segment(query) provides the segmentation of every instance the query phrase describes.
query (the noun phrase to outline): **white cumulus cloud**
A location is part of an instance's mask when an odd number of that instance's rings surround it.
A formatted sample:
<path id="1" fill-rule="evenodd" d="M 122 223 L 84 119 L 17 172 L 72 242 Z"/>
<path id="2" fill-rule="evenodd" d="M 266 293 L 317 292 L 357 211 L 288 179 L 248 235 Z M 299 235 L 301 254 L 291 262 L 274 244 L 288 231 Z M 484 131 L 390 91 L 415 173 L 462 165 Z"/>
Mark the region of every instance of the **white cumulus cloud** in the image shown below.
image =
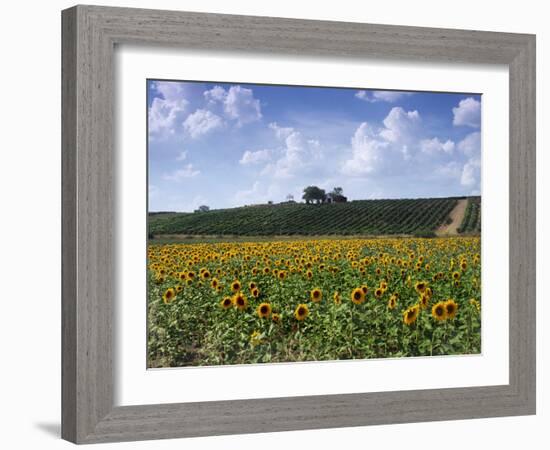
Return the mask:
<path id="1" fill-rule="evenodd" d="M 211 89 L 204 92 L 203 94 L 205 98 L 209 103 L 222 102 L 225 100 L 227 94 L 224 88 L 220 86 L 216 86 Z"/>
<path id="2" fill-rule="evenodd" d="M 388 170 L 396 173 L 402 165 L 413 157 L 418 147 L 421 119 L 419 111 L 406 111 L 400 107 L 393 107 L 383 122 L 384 127 L 376 128 L 366 122 L 361 123 L 351 139 L 351 157 L 344 162 L 341 168 L 342 173 L 352 176 L 362 176 L 378 171 Z"/>
<path id="3" fill-rule="evenodd" d="M 246 150 L 242 157 L 239 162 L 239 163 L 243 165 L 256 164 L 263 163 L 269 161 L 271 157 L 271 151 L 268 149 L 264 149 L 262 150 L 252 151 Z"/>
<path id="4" fill-rule="evenodd" d="M 200 174 L 200 170 L 194 168 L 193 164 L 189 163 L 182 168 L 169 173 L 163 175 L 163 179 L 169 181 L 173 181 L 177 182 L 187 178 L 191 178 L 196 176 Z"/>
<path id="5" fill-rule="evenodd" d="M 467 97 L 469 98 L 464 99 L 459 102 L 458 106 L 452 109 L 453 113 L 453 124 L 456 126 L 467 126 L 475 128 L 479 128 L 481 120 L 481 103 L 477 100 L 471 97 Z"/>
<path id="6" fill-rule="evenodd" d="M 399 100 L 406 97 L 413 95 L 414 94 L 410 92 L 392 91 L 370 91 L 360 90 L 356 92 L 355 97 L 362 100 L 372 103 L 379 102 L 385 102 L 394 103 Z"/>
<path id="7" fill-rule="evenodd" d="M 166 137 L 175 133 L 175 127 L 181 120 L 189 103 L 184 97 L 184 90 L 181 83 L 173 82 L 154 82 L 153 89 L 163 97 L 154 97 L 149 109 L 148 120 L 149 132 L 152 137 Z"/>
<path id="8" fill-rule="evenodd" d="M 262 119 L 261 106 L 260 101 L 254 97 L 252 89 L 244 88 L 240 86 L 232 86 L 227 90 L 220 86 L 216 86 L 204 92 L 203 94 L 208 103 L 212 105 L 219 103 L 223 105 L 223 112 L 228 119 L 235 120 L 239 126 Z"/>
<path id="9" fill-rule="evenodd" d="M 450 140 L 444 142 L 439 140 L 440 139 L 436 137 L 431 139 L 424 139 L 420 141 L 420 145 L 421 151 L 429 155 L 434 155 L 438 154 L 442 152 L 449 155 L 452 154 L 455 148 L 455 143 Z"/>
<path id="10" fill-rule="evenodd" d="M 263 175 L 269 175 L 276 178 L 291 178 L 298 174 L 302 174 L 307 170 L 313 168 L 315 164 L 320 164 L 323 158 L 323 154 L 320 142 L 316 139 L 306 139 L 301 132 L 291 127 L 282 127 L 275 123 L 270 123 L 269 128 L 273 130 L 278 141 L 282 142 L 283 146 L 277 150 L 276 160 L 265 167 L 262 172 Z"/>
<path id="11" fill-rule="evenodd" d="M 474 188 L 479 187 L 480 181 L 480 166 L 481 168 L 480 160 L 475 158 L 470 160 L 464 165 L 461 177 L 461 184 L 464 186 Z"/>
<path id="12" fill-rule="evenodd" d="M 223 127 L 223 120 L 218 116 L 210 111 L 202 109 L 198 109 L 187 117 L 183 123 L 184 130 L 193 138 L 197 138 L 210 132 Z"/>
<path id="13" fill-rule="evenodd" d="M 463 140 L 458 143 L 458 149 L 462 152 L 467 156 L 471 157 L 480 155 L 481 149 L 481 136 L 480 132 L 474 132 L 467 135 Z"/>
<path id="14" fill-rule="evenodd" d="M 294 132 L 294 128 L 290 127 L 283 127 L 279 126 L 276 122 L 273 122 L 269 124 L 269 128 L 273 130 L 275 132 L 277 139 L 282 140 L 287 138 L 290 134 Z"/>
<path id="15" fill-rule="evenodd" d="M 347 175 L 358 176 L 369 174 L 380 167 L 384 160 L 384 154 L 389 145 L 387 141 L 381 138 L 379 133 L 372 128 L 367 122 L 363 122 L 356 130 L 351 140 L 352 157 L 343 163 L 342 172 Z"/>
<path id="16" fill-rule="evenodd" d="M 176 161 L 182 161 L 186 160 L 187 156 L 187 151 L 184 150 L 183 152 L 182 150 L 176 158 Z"/>
<path id="17" fill-rule="evenodd" d="M 261 112 L 260 101 L 254 98 L 252 90 L 238 86 L 232 86 L 228 92 L 224 102 L 224 109 L 227 115 L 231 118 L 237 120 L 238 124 L 241 125 L 259 120 L 262 116 Z"/>
<path id="18" fill-rule="evenodd" d="M 458 149 L 468 158 L 463 167 L 461 178 L 461 185 L 472 188 L 472 192 L 476 192 L 480 190 L 481 170 L 481 137 L 480 132 L 474 132 L 467 135 L 463 140 L 458 143 Z"/>
<path id="19" fill-rule="evenodd" d="M 406 139 L 417 132 L 421 119 L 418 111 L 406 111 L 400 107 L 393 107 L 388 115 L 383 122 L 386 128 L 381 131 L 380 134 L 385 140 L 392 142 L 398 142 L 408 140 Z"/>

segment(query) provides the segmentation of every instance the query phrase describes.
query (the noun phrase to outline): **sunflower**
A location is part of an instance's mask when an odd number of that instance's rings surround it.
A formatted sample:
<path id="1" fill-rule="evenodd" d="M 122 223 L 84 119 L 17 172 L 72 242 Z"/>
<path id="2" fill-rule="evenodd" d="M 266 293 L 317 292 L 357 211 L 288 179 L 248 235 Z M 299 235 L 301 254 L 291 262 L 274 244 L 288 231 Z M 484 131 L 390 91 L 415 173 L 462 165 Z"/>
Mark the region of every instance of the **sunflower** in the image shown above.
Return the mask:
<path id="1" fill-rule="evenodd" d="M 473 298 L 469 300 L 469 304 L 476 309 L 479 314 L 481 307 L 480 302 L 479 302 Z"/>
<path id="2" fill-rule="evenodd" d="M 277 275 L 280 280 L 284 280 L 286 276 L 286 271 L 279 271 Z"/>
<path id="3" fill-rule="evenodd" d="M 425 309 L 428 307 L 430 298 L 429 297 L 426 293 L 425 293 L 421 295 L 419 300 L 419 304 L 421 308 L 421 309 Z"/>
<path id="4" fill-rule="evenodd" d="M 256 312 L 260 318 L 269 318 L 272 312 L 272 308 L 270 304 L 268 303 L 261 303 L 257 308 Z"/>
<path id="5" fill-rule="evenodd" d="M 227 309 L 231 307 L 233 304 L 233 299 L 232 301 L 231 297 L 226 297 L 221 300 L 220 305 L 223 309 Z"/>
<path id="6" fill-rule="evenodd" d="M 210 270 L 204 269 L 201 274 L 201 278 L 207 280 L 205 279 L 209 279 L 211 276 Z"/>
<path id="7" fill-rule="evenodd" d="M 452 276 L 453 280 L 459 280 L 460 278 L 460 273 L 456 271 L 454 272 L 453 272 Z"/>
<path id="8" fill-rule="evenodd" d="M 366 298 L 364 292 L 361 288 L 356 288 L 352 291 L 351 295 L 351 299 L 354 304 L 362 304 L 365 300 Z"/>
<path id="9" fill-rule="evenodd" d="M 245 310 L 247 308 L 248 302 L 245 296 L 241 292 L 237 292 L 233 298 L 233 303 L 237 309 L 241 311 Z"/>
<path id="10" fill-rule="evenodd" d="M 419 312 L 420 308 L 418 304 L 415 305 L 410 307 L 406 310 L 404 311 L 403 316 L 403 322 L 408 325 L 410 325 L 414 323 L 417 319 Z"/>
<path id="11" fill-rule="evenodd" d="M 251 291 L 257 287 L 256 283 L 254 282 L 250 282 L 248 285 L 250 291 Z"/>
<path id="12" fill-rule="evenodd" d="M 309 280 L 310 279 L 313 277 L 313 272 L 311 270 L 307 270 L 306 272 L 306 276 Z"/>
<path id="13" fill-rule="evenodd" d="M 307 305 L 305 304 L 299 304 L 296 308 L 294 314 L 295 318 L 300 321 L 303 321 L 309 314 L 309 309 Z"/>
<path id="14" fill-rule="evenodd" d="M 250 343 L 253 347 L 262 343 L 262 335 L 259 331 L 255 331 L 251 334 L 250 339 Z"/>
<path id="15" fill-rule="evenodd" d="M 380 287 L 376 289 L 374 293 L 375 297 L 378 298 L 378 299 L 382 297 L 384 293 L 384 290 Z"/>
<path id="16" fill-rule="evenodd" d="M 388 307 L 389 309 L 393 309 L 396 307 L 397 303 L 397 294 L 396 296 L 395 294 L 391 296 L 388 301 Z"/>
<path id="17" fill-rule="evenodd" d="M 425 290 L 427 286 L 427 284 L 425 281 L 415 282 L 415 290 L 419 293 L 424 293 Z"/>
<path id="18" fill-rule="evenodd" d="M 165 304 L 169 304 L 175 299 L 176 293 L 175 289 L 172 288 L 168 288 L 165 292 L 162 297 Z"/>
<path id="19" fill-rule="evenodd" d="M 268 267 L 264 267 L 263 272 L 266 276 L 267 275 L 271 272 L 271 269 Z"/>
<path id="20" fill-rule="evenodd" d="M 187 273 L 187 278 L 188 280 L 192 280 L 194 279 L 196 275 L 195 272 L 191 271 L 190 271 L 188 272 Z"/>
<path id="21" fill-rule="evenodd" d="M 367 295 L 368 291 L 368 287 L 367 285 L 363 285 L 360 287 L 363 292 L 364 295 Z"/>
<path id="22" fill-rule="evenodd" d="M 458 304 L 452 299 L 448 299 L 445 303 L 446 314 L 448 319 L 453 319 L 456 315 L 457 310 L 458 308 Z"/>
<path id="23" fill-rule="evenodd" d="M 251 295 L 252 293 L 253 297 L 258 298 L 260 294 L 259 288 L 255 287 L 251 290 Z"/>
<path id="24" fill-rule="evenodd" d="M 310 295 L 311 300 L 316 303 L 320 302 L 322 299 L 322 293 L 321 289 L 317 288 L 313 288 L 315 289 L 311 290 Z"/>
<path id="25" fill-rule="evenodd" d="M 431 313 L 433 318 L 439 321 L 444 321 L 447 317 L 446 309 L 445 307 L 445 303 L 443 302 L 439 302 L 435 304 L 432 307 Z"/>
<path id="26" fill-rule="evenodd" d="M 273 322 L 278 323 L 282 322 L 281 321 L 281 315 L 278 313 L 272 313 L 271 317 Z"/>
<path id="27" fill-rule="evenodd" d="M 217 278 L 214 278 L 212 279 L 210 284 L 213 289 L 217 289 L 217 288 L 219 284 L 219 282 Z"/>
<path id="28" fill-rule="evenodd" d="M 465 271 L 467 268 L 467 264 L 466 260 L 462 260 L 460 264 L 460 267 L 462 271 Z"/>
<path id="29" fill-rule="evenodd" d="M 241 284 L 240 281 L 236 280 L 234 280 L 231 284 L 231 290 L 234 292 L 239 292 L 241 288 Z"/>
<path id="30" fill-rule="evenodd" d="M 187 279 L 186 281 L 186 285 L 189 286 L 191 286 L 193 284 L 193 280 L 191 279 Z"/>
<path id="31" fill-rule="evenodd" d="M 184 288 L 180 285 L 176 285 L 175 289 L 176 291 L 176 293 L 180 293 L 183 289 Z"/>
<path id="32" fill-rule="evenodd" d="M 333 299 L 335 304 L 338 305 L 342 304 L 341 303 L 341 297 L 339 292 L 337 290 L 333 295 Z"/>

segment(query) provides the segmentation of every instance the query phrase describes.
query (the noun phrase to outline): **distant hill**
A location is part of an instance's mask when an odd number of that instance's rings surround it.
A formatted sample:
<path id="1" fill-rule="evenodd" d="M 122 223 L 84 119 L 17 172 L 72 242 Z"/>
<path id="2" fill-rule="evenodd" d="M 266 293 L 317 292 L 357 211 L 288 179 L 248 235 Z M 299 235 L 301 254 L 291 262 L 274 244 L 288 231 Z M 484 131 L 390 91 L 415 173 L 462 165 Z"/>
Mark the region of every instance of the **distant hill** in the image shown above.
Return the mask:
<path id="1" fill-rule="evenodd" d="M 149 235 L 226 235 L 249 236 L 292 235 L 391 235 L 397 234 L 418 235 L 430 235 L 443 224 L 450 220 L 450 214 L 461 199 L 466 197 L 446 198 L 377 200 L 361 200 L 342 203 L 311 205 L 300 203 L 290 203 L 267 205 L 258 205 L 191 213 L 149 213 Z M 458 232 L 471 233 L 479 232 L 481 223 L 480 212 L 480 197 L 469 197 L 467 207 Z"/>
<path id="2" fill-rule="evenodd" d="M 481 233 L 481 197 L 477 196 L 478 197 L 469 197 L 467 207 L 461 224 L 457 231 L 460 233 Z"/>

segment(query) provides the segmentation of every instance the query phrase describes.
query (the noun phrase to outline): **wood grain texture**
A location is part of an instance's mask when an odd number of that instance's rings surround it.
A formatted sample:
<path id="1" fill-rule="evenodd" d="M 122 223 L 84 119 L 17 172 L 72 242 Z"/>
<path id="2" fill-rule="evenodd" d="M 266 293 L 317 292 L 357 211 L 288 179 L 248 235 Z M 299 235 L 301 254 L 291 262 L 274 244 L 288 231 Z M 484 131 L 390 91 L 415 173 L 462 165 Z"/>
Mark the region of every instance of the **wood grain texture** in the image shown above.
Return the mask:
<path id="1" fill-rule="evenodd" d="M 84 443 L 276 431 L 527 414 L 535 413 L 535 38 L 531 35 L 319 21 L 86 6 L 77 6 L 63 12 L 62 105 L 63 241 L 62 320 L 63 390 L 62 437 L 73 442 Z M 284 54 L 305 57 L 350 58 L 381 58 L 424 62 L 443 61 L 509 65 L 510 75 L 510 384 L 501 386 L 395 392 L 118 407 L 113 406 L 113 354 L 112 349 L 114 293 L 114 203 L 113 52 L 115 44 L 137 44 L 181 47 L 189 49 Z"/>

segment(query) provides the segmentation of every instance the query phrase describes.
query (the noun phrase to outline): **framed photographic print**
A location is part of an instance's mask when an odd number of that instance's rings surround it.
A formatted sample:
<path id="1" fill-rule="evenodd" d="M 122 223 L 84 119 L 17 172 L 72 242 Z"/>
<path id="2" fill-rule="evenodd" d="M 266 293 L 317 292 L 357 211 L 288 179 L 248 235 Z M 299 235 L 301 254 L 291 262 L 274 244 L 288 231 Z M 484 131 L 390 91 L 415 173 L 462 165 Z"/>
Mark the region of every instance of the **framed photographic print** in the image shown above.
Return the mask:
<path id="1" fill-rule="evenodd" d="M 532 35 L 85 6 L 63 10 L 63 438 L 82 443 L 244 433 L 529 414 L 535 413 L 535 41 Z"/>

